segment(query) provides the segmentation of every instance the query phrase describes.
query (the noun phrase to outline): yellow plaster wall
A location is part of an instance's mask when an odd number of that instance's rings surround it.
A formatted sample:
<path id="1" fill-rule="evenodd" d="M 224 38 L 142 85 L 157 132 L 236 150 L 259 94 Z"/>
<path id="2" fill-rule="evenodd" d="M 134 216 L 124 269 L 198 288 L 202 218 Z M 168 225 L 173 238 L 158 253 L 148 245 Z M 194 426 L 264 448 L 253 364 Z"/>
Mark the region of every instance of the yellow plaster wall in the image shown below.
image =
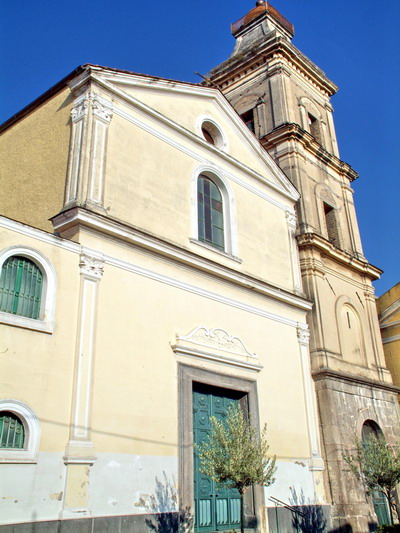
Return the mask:
<path id="1" fill-rule="evenodd" d="M 392 337 L 400 337 L 400 308 L 396 311 L 391 313 L 389 317 L 381 319 L 381 335 L 384 342 L 383 347 L 387 366 L 391 373 L 392 374 L 393 382 L 396 386 L 400 386 L 400 338 L 394 339 Z M 400 283 L 397 284 L 377 299 L 377 306 L 378 314 L 381 315 L 391 306 L 400 301 Z M 384 325 L 390 327 L 382 327 Z M 387 342 L 384 341 L 388 338 Z"/>
<path id="2" fill-rule="evenodd" d="M 231 164 L 224 161 L 219 156 L 183 137 L 179 138 L 171 131 L 166 132 L 170 138 L 199 153 L 200 161 L 173 146 L 116 115 L 112 120 L 109 131 L 104 204 L 110 216 L 125 222 L 213 260 L 245 273 L 249 273 L 281 287 L 291 290 L 293 284 L 290 263 L 289 238 L 285 211 L 227 177 L 229 173 L 241 179 L 247 186 L 270 196 L 272 200 L 291 207 L 293 203 Z M 236 262 L 204 249 L 190 242 L 190 238 L 196 237 L 192 231 L 193 203 L 192 193 L 193 183 L 199 173 L 201 159 L 209 161 L 209 165 L 217 165 L 231 188 L 235 201 L 238 250 L 238 255 L 243 263 Z"/>
<path id="3" fill-rule="evenodd" d="M 178 443 L 178 392 L 177 365 L 178 361 L 229 375 L 257 380 L 261 423 L 268 422 L 270 433 L 271 453 L 276 453 L 281 457 L 309 457 L 308 439 L 298 340 L 295 328 L 191 292 L 117 267 L 106 265 L 103 278 L 100 282 L 94 382 L 92 435 L 98 454 L 108 452 L 163 456 L 176 455 Z M 223 329 L 241 339 L 249 351 L 259 355 L 259 362 L 264 367 L 259 373 L 234 367 L 176 355 L 170 345 L 175 342 L 176 334 L 187 335 L 198 326 Z M 145 268 L 163 275 L 173 275 L 178 282 L 194 284 L 230 298 L 238 298 L 247 304 L 301 321 L 305 319 L 303 311 L 283 311 L 280 305 L 226 286 L 222 288 L 216 281 L 171 265 L 161 264 L 148 256 Z M 126 249 L 123 253 L 115 247 L 113 254 L 143 266 L 142 258 L 136 252 Z M 115 245 L 108 243 L 107 253 L 111 252 L 110 247 Z"/>
<path id="4" fill-rule="evenodd" d="M 0 156 L 1 160 L 0 183 L 2 193 L 0 197 L 0 212 L 5 216 L 47 231 L 52 231 L 52 225 L 47 219 L 59 212 L 63 204 L 65 183 L 67 168 L 70 134 L 70 107 L 71 103 L 70 90 L 66 88 L 18 122 L 7 129 L 3 134 L 0 141 Z"/>
<path id="5" fill-rule="evenodd" d="M 0 238 L 0 249 L 13 245 L 26 246 L 40 251 L 53 264 L 57 277 L 57 286 L 54 330 L 52 334 L 4 324 L 0 324 L 0 346 L 1 362 L 0 383 L 1 397 L 18 400 L 29 406 L 39 418 L 41 431 L 40 452 L 59 452 L 64 449 L 69 435 L 71 400 L 74 372 L 75 344 L 79 291 L 79 255 L 62 249 L 20 234 L 8 233 L 1 229 Z"/>
<path id="6" fill-rule="evenodd" d="M 224 135 L 227 141 L 226 153 L 258 172 L 265 174 L 265 166 L 260 159 L 257 152 L 248 144 L 247 135 L 243 135 L 231 119 L 222 108 L 217 99 L 207 96 L 162 91 L 149 88 L 135 87 L 135 89 L 128 91 L 132 96 L 181 126 L 203 139 L 200 128 L 202 122 L 201 118 L 208 118 L 214 120 Z M 265 152 L 260 146 L 260 152 Z M 237 113 L 232 110 L 234 117 Z"/>

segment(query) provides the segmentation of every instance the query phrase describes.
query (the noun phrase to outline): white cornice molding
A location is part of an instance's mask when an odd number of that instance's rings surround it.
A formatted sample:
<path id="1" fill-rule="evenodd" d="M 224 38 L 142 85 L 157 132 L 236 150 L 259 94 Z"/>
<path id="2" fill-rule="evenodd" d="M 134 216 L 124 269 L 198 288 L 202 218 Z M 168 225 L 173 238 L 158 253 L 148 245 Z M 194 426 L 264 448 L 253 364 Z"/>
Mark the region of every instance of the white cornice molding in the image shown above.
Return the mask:
<path id="1" fill-rule="evenodd" d="M 178 355 L 188 356 L 191 357 L 198 358 L 202 360 L 209 360 L 209 361 L 249 370 L 258 372 L 262 370 L 263 366 L 259 364 L 246 361 L 241 361 L 227 356 L 219 355 L 196 349 L 187 347 L 184 347 L 176 345 L 172 345 L 171 347 L 174 352 Z"/>
<path id="2" fill-rule="evenodd" d="M 6 228 L 77 254 L 83 254 L 103 260 L 104 263 L 180 289 L 247 312 L 295 328 L 302 327 L 307 328 L 306 324 L 246 303 L 226 297 L 220 294 L 178 280 L 141 267 L 135 264 L 124 261 L 112 256 L 102 254 L 100 251 L 80 245 L 27 226 L 23 224 L 0 217 L 0 225 Z M 309 311 L 312 307 L 312 303 L 304 299 L 257 281 L 226 268 L 212 263 L 191 253 L 183 251 L 145 236 L 141 236 L 132 229 L 120 228 L 118 224 L 106 221 L 110 227 L 106 232 L 107 224 L 100 230 L 104 233 L 112 235 L 123 241 L 165 256 L 213 276 L 217 276 L 240 286 L 252 292 L 258 292 L 267 297 L 303 311 Z M 97 217 L 93 214 L 87 213 L 89 219 Z M 112 224 L 116 225 L 119 232 L 112 228 Z M 100 229 L 95 224 L 92 229 Z"/>
<path id="3" fill-rule="evenodd" d="M 227 153 L 211 145 L 199 136 L 181 126 L 170 119 L 114 85 L 119 79 L 120 74 L 110 77 L 110 71 L 105 70 L 89 73 L 81 79 L 79 84 L 70 85 L 71 89 L 75 90 L 90 79 L 102 87 L 145 113 L 157 121 L 175 130 L 211 151 L 215 151 L 219 156 L 264 184 L 266 184 L 287 198 L 296 201 L 299 197 L 299 193 L 255 137 L 251 133 L 226 99 L 217 89 L 213 89 L 202 86 L 194 86 L 149 78 L 147 83 L 143 82 L 146 78 L 133 75 L 121 75 L 131 77 L 130 86 L 150 87 L 154 89 L 168 89 L 176 92 L 211 98 L 217 102 L 234 127 L 239 130 L 241 134 L 266 166 L 271 174 L 278 178 L 279 186 L 260 174 L 244 165 Z M 120 117 L 130 115 L 119 109 Z M 139 125 L 143 126 L 144 122 L 140 121 Z M 153 128 L 151 133 L 158 131 Z"/>
<path id="4" fill-rule="evenodd" d="M 188 335 L 176 335 L 176 343 L 170 345 L 175 354 L 197 358 L 231 366 L 258 372 L 262 370 L 263 366 L 258 361 L 258 356 L 249 352 L 239 338 L 231 335 L 221 328 L 215 328 L 209 329 L 204 326 L 198 326 L 191 331 Z"/>
<path id="5" fill-rule="evenodd" d="M 115 105 L 114 108 L 114 113 L 124 119 L 132 123 L 183 153 L 199 163 L 213 166 L 215 170 L 237 184 L 282 210 L 286 211 L 288 208 L 287 204 L 280 202 L 271 196 L 241 179 L 237 174 L 230 172 L 226 169 L 216 164 L 206 157 L 203 156 L 198 152 L 187 147 L 173 139 L 169 136 L 164 134 L 159 130 L 153 127 L 131 114 L 127 113 Z M 224 154 L 228 159 L 232 159 L 232 161 L 242 171 L 258 181 L 270 187 L 279 193 L 283 191 L 273 183 L 232 158 L 228 155 Z M 186 133 L 193 137 L 193 140 L 201 144 L 208 149 L 218 152 L 218 156 L 222 154 L 220 150 L 198 137 L 185 130 Z M 294 198 L 289 196 L 289 199 L 294 202 Z"/>
<path id="6" fill-rule="evenodd" d="M 192 330 L 188 335 L 176 335 L 176 340 L 179 345 L 188 343 L 202 346 L 229 353 L 254 359 L 258 359 L 257 355 L 248 351 L 243 342 L 239 337 L 231 335 L 225 330 L 221 328 L 212 328 L 210 329 L 204 326 L 198 326 Z"/>
<path id="7" fill-rule="evenodd" d="M 310 310 L 313 304 L 309 301 L 279 288 L 274 287 L 222 265 L 210 261 L 193 253 L 151 236 L 142 233 L 117 221 L 111 220 L 94 213 L 79 208 L 75 208 L 68 211 L 61 213 L 52 219 L 56 231 L 63 232 L 80 225 L 111 236 L 135 246 L 145 249 L 174 261 L 207 273 L 213 276 L 259 293 L 263 295 L 306 311 Z"/>
<path id="8" fill-rule="evenodd" d="M 0 216 L 0 228 L 10 230 L 35 239 L 42 242 L 56 246 L 75 253 L 80 253 L 82 247 L 77 243 L 73 242 L 40 229 L 32 227 L 17 221 Z"/>

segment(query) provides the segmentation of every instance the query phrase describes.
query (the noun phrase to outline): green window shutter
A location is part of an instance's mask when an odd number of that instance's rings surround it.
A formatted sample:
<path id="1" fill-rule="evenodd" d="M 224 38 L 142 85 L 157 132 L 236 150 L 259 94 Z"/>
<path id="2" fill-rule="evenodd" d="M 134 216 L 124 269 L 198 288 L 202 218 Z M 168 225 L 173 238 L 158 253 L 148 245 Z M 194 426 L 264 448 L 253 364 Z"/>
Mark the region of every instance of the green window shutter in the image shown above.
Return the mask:
<path id="1" fill-rule="evenodd" d="M 198 179 L 198 239 L 203 242 L 207 243 L 221 250 L 224 250 L 224 231 L 223 208 L 222 196 L 220 191 L 216 184 L 209 178 L 201 174 Z"/>
<path id="2" fill-rule="evenodd" d="M 12 256 L 5 261 L 2 267 L 0 282 L 0 311 L 35 319 L 39 318 L 41 300 L 43 284 L 43 274 L 37 265 L 25 257 L 16 256 Z"/>
<path id="3" fill-rule="evenodd" d="M 12 412 L 0 412 L 0 448 L 17 449 L 24 449 L 24 429 L 22 424 L 18 417 L 16 417 Z"/>

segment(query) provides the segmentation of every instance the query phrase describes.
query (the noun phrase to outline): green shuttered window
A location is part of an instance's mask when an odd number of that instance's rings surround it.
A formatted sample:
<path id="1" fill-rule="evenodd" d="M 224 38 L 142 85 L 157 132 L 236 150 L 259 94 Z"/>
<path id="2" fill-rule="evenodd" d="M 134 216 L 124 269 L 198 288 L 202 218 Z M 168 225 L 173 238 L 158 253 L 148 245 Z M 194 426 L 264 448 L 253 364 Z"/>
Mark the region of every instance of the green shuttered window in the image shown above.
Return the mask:
<path id="1" fill-rule="evenodd" d="M 19 418 L 10 412 L 2 411 L 4 412 L 0 412 L 0 448 L 15 449 L 24 449 L 24 428 Z"/>
<path id="2" fill-rule="evenodd" d="M 220 191 L 216 184 L 209 178 L 201 174 L 198 179 L 198 239 L 203 242 L 207 243 L 223 251 L 224 249 L 224 231 L 223 208 L 222 196 Z"/>
<path id="3" fill-rule="evenodd" d="M 26 257 L 18 256 L 11 256 L 4 262 L 1 270 L 0 285 L 0 311 L 35 319 L 39 318 L 43 284 L 43 274 L 37 265 Z"/>

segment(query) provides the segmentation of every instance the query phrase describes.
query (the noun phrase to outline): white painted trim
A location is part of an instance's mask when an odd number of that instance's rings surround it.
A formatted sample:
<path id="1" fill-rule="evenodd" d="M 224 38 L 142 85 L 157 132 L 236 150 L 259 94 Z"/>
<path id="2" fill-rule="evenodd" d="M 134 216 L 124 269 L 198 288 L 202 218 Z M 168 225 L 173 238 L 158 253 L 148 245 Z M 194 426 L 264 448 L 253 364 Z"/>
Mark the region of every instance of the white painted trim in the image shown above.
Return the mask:
<path id="1" fill-rule="evenodd" d="M 255 359 L 259 359 L 257 355 L 248 351 L 243 342 L 238 336 L 231 335 L 225 330 L 221 328 L 212 328 L 210 329 L 203 325 L 194 328 L 188 335 L 176 335 L 177 344 L 188 343 L 198 345 L 208 349 L 221 351 L 243 357 Z"/>
<path id="2" fill-rule="evenodd" d="M 62 248 L 62 249 L 76 253 L 80 253 L 81 247 L 79 244 L 55 235 L 11 219 L 9 219 L 3 216 L 0 216 L 0 227 L 23 235 L 32 238 L 36 239 L 41 242 Z"/>
<path id="3" fill-rule="evenodd" d="M 299 252 L 296 239 L 297 222 L 297 218 L 294 210 L 286 209 L 286 218 L 287 222 L 289 243 L 291 263 L 293 286 L 294 291 L 298 293 L 302 292 L 302 279 L 301 274 Z"/>
<path id="4" fill-rule="evenodd" d="M 206 127 L 208 122 L 211 125 L 213 130 L 217 132 L 217 136 L 213 137 L 216 147 L 223 151 L 228 152 L 229 148 L 228 139 L 221 127 L 217 124 L 216 120 L 208 115 L 202 115 L 197 118 L 195 127 L 197 131 L 199 136 L 203 138 L 202 128 L 205 124 Z M 213 135 L 210 133 L 211 137 Z"/>
<path id="5" fill-rule="evenodd" d="M 54 219 L 55 229 L 60 230 L 74 224 L 82 224 L 135 245 L 149 250 L 154 253 L 162 255 L 174 261 L 178 261 L 190 267 L 200 270 L 216 277 L 221 278 L 251 290 L 259 292 L 264 295 L 306 311 L 311 310 L 313 303 L 279 288 L 270 286 L 266 283 L 259 281 L 223 266 L 211 262 L 205 258 L 196 256 L 185 250 L 177 248 L 169 244 L 139 233 L 132 229 L 86 211 L 75 209 L 67 213 L 63 213 Z M 88 253 L 98 253 L 88 248 Z M 107 263 L 107 255 L 105 259 Z"/>
<path id="6" fill-rule="evenodd" d="M 104 257 L 106 263 L 137 274 L 142 276 L 174 287 L 205 298 L 260 316 L 292 327 L 297 327 L 300 323 L 293 320 L 277 314 L 269 312 L 257 307 L 249 305 L 234 299 L 228 298 L 220 294 L 206 290 L 201 288 L 161 274 L 151 271 L 140 266 L 125 262 L 109 256 Z"/>
<path id="7" fill-rule="evenodd" d="M 317 464 L 323 463 L 321 456 L 319 433 L 319 427 L 317 411 L 317 404 L 315 386 L 311 376 L 311 371 L 309 347 L 309 342 L 310 334 L 308 326 L 299 326 L 297 329 L 303 384 L 303 388 L 308 431 L 311 456 L 313 459 L 317 459 Z M 313 469 L 319 469 L 318 467 Z"/>
<path id="8" fill-rule="evenodd" d="M 271 196 L 261 191 L 257 188 L 247 183 L 236 175 L 221 167 L 211 163 L 209 159 L 203 156 L 198 152 L 190 149 L 182 144 L 172 139 L 171 137 L 160 132 L 133 115 L 129 114 L 115 106 L 114 113 L 119 116 L 170 145 L 201 164 L 207 165 L 211 164 L 216 171 L 223 172 L 225 176 L 244 188 L 275 206 L 284 211 L 287 209 L 288 205 L 278 201 Z M 280 193 L 283 192 L 276 185 L 251 169 L 237 162 L 240 170 L 271 188 Z M 211 150 L 215 150 L 220 153 L 218 149 L 208 143 L 197 136 L 193 136 L 195 141 L 199 142 Z M 292 202 L 298 198 L 288 197 Z M 190 133 L 185 131 L 186 136 Z"/>
<path id="9" fill-rule="evenodd" d="M 176 354 L 194 358 L 198 358 L 202 360 L 207 360 L 215 362 L 233 367 L 237 367 L 257 372 L 259 372 L 263 369 L 262 365 L 245 361 L 241 361 L 224 355 L 219 355 L 204 351 L 191 348 L 184 346 L 172 345 L 171 348 Z"/>
<path id="10" fill-rule="evenodd" d="M 80 212 L 69 219 L 64 223 L 80 220 L 94 226 L 105 233 L 110 234 L 130 243 L 178 261 L 214 276 L 220 277 L 239 285 L 251 291 L 256 291 L 274 300 L 281 301 L 288 305 L 304 311 L 312 309 L 312 303 L 304 299 L 244 276 L 236 272 L 218 265 L 212 264 L 204 258 L 195 257 L 183 250 L 177 250 L 173 247 L 137 233 L 132 229 L 121 227 L 116 223 L 86 212 Z M 249 312 L 294 327 L 300 326 L 302 323 L 271 313 L 266 312 L 262 309 L 245 304 L 237 300 L 232 300 L 218 294 L 177 280 L 140 267 L 132 263 L 126 262 L 108 255 L 103 256 L 99 251 L 79 245 L 44 232 L 4 218 L 0 216 L 0 227 L 4 221 L 11 224 L 3 225 L 21 233 L 65 249 L 74 253 L 84 253 L 98 258 L 103 257 L 105 263 L 181 289 Z M 60 217 L 65 216 L 65 212 Z"/>
<path id="11" fill-rule="evenodd" d="M 24 429 L 24 449 L 15 450 L 0 448 L 0 463 L 35 463 L 39 449 L 40 431 L 39 419 L 30 407 L 18 400 L 12 399 L 4 399 L 0 401 L 0 411 L 8 411 L 14 413 L 22 422 Z"/>
<path id="12" fill-rule="evenodd" d="M 90 441 L 92 383 L 93 379 L 92 373 L 95 350 L 95 333 L 97 310 L 97 303 L 98 285 L 103 273 L 103 258 L 89 256 L 90 254 L 83 252 L 80 258 L 80 269 L 81 279 L 78 322 L 76 344 L 74 390 L 70 436 L 70 443 L 74 441 L 86 442 Z"/>
<path id="13" fill-rule="evenodd" d="M 189 241 L 194 244 L 199 246 L 216 253 L 224 257 L 236 262 L 240 264 L 242 263 L 242 260 L 238 257 L 232 255 L 216 248 L 209 244 L 205 242 L 199 241 L 200 240 L 194 238 L 190 238 Z"/>
<path id="14" fill-rule="evenodd" d="M 268 185 L 284 196 L 294 201 L 299 198 L 299 193 L 291 183 L 286 176 L 251 133 L 237 114 L 223 96 L 219 92 L 212 89 L 208 97 L 213 97 L 222 108 L 234 127 L 239 130 L 256 153 L 256 156 L 261 159 L 268 169 L 278 180 L 279 186 L 244 165 L 225 152 L 219 150 L 205 141 L 204 138 L 194 134 L 160 113 L 114 85 L 99 75 L 92 74 L 92 78 L 100 85 L 129 103 L 145 112 L 146 114 L 160 122 L 180 132 L 194 141 L 218 152 L 220 156 L 264 183 Z M 121 116 L 125 115 L 133 117 L 115 105 L 113 111 Z M 157 89 L 158 87 L 154 80 L 152 80 L 151 88 Z M 197 94 L 204 97 L 203 87 L 200 87 L 201 91 Z M 188 93 L 187 87 L 185 85 L 185 89 L 178 92 Z M 134 83 L 132 85 L 139 85 Z"/>
<path id="15" fill-rule="evenodd" d="M 55 308 L 57 285 L 55 269 L 49 260 L 40 252 L 30 247 L 22 246 L 12 246 L 5 249 L 0 252 L 0 269 L 5 261 L 12 256 L 22 256 L 34 262 L 40 269 L 43 275 L 43 280 L 41 298 L 41 305 L 38 319 L 34 319 L 9 313 L 0 312 L 0 323 L 4 323 L 19 327 L 48 333 L 52 333 L 54 328 L 54 320 Z"/>

